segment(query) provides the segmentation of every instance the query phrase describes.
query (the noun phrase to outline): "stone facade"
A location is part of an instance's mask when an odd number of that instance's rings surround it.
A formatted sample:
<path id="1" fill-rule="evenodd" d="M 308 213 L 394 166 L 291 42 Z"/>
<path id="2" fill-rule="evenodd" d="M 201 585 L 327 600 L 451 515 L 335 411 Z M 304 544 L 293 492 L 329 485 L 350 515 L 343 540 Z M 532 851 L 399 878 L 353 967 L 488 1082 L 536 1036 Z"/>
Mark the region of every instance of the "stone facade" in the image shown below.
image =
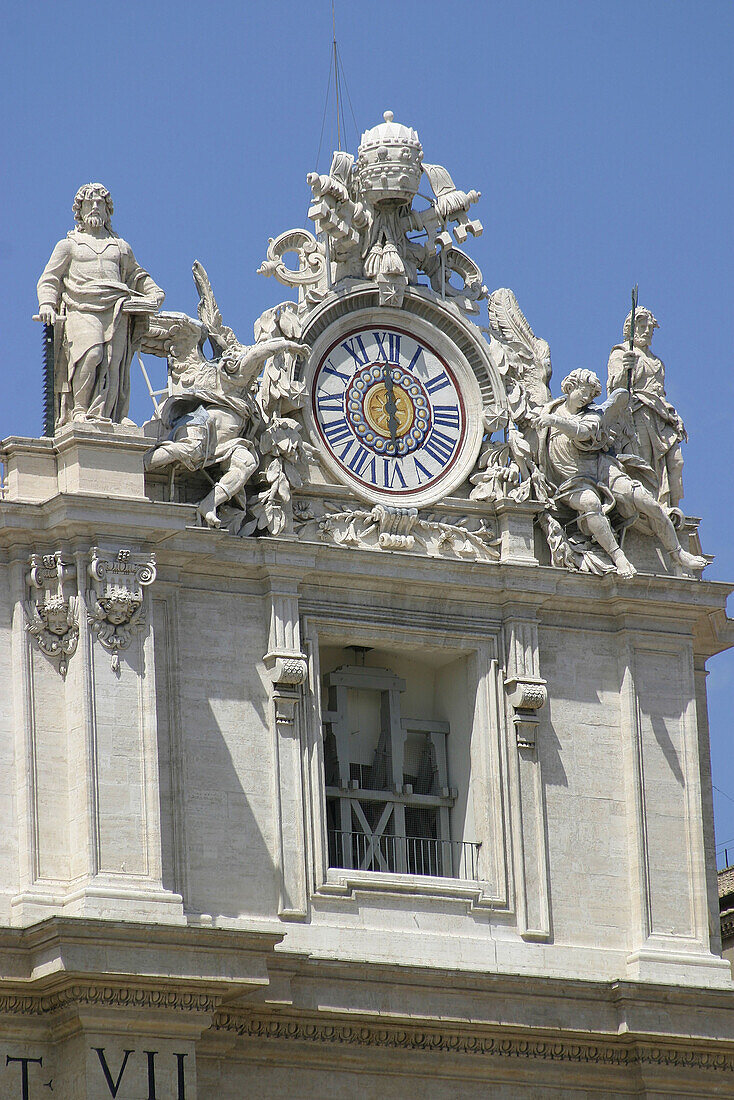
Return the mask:
<path id="1" fill-rule="evenodd" d="M 405 552 L 373 553 L 292 537 L 244 539 L 194 526 L 196 505 L 152 502 L 130 485 L 123 495 L 60 493 L 50 473 L 46 501 L 5 500 L 2 663 L 14 689 L 3 710 L 2 1010 L 8 1056 L 44 1059 L 26 1064 L 34 1097 L 51 1078 L 63 1096 L 111 1095 L 97 1049 L 102 1049 L 114 1084 L 127 1056 L 119 1097 L 145 1095 L 150 1050 L 157 1096 L 344 1095 L 354 1088 L 400 1097 L 417 1074 L 430 1095 L 476 1095 L 491 1082 L 498 1095 L 582 1095 L 590 1088 L 631 1095 L 721 1095 L 729 1089 L 730 974 L 709 916 L 715 902 L 705 713 L 693 691 L 706 658 L 721 645 L 726 585 L 640 573 L 632 582 L 569 573 L 507 553 L 501 563 L 443 562 Z M 481 843 L 475 880 L 328 867 L 320 683 L 330 670 L 354 662 L 353 645 L 365 647 L 365 668 L 389 668 L 406 683 L 402 713 L 450 725 L 449 782 L 459 789 L 451 837 Z M 55 554 L 74 565 L 81 634 L 64 680 L 28 632 L 23 610 L 30 553 Z M 145 615 L 115 669 L 91 620 L 90 563 L 102 552 L 114 563 L 122 550 L 141 563 L 156 557 L 156 580 L 141 589 Z M 9 1063 L 0 1078 L 0 1096 L 20 1096 L 22 1063 Z M 526 707 L 518 684 L 542 686 L 540 708 Z M 10 442 L 5 453 L 31 456 L 27 441 Z M 115 445 L 138 449 L 125 428 Z"/>
<path id="2" fill-rule="evenodd" d="M 670 506 L 622 435 L 635 430 L 616 389 L 603 407 L 592 404 L 590 379 L 566 376 L 562 399 L 550 399 L 550 355 L 506 289 L 488 295 L 475 264 L 450 242 L 482 229 L 467 213 L 479 193 L 458 191 L 441 166 L 425 165 L 416 133 L 386 117 L 353 157 L 337 153 L 329 176 L 310 178 L 318 238 L 297 229 L 272 241 L 262 271 L 298 288 L 299 298 L 260 317 L 251 348 L 224 326 L 203 267 L 194 267 L 201 298 L 199 320 L 162 312 L 149 319 L 143 350 L 169 358 L 168 396 L 145 427 L 80 414 L 43 439 L 5 439 L 0 535 L 0 673 L 9 689 L 0 700 L 0 1098 L 199 1100 L 257 1097 L 450 1097 L 726 1096 L 734 1089 L 732 979 L 719 936 L 704 663 L 733 642 L 725 605 L 730 586 L 705 580 L 695 521 Z M 410 204 L 424 171 L 437 199 L 419 218 Z M 621 346 L 617 358 L 635 391 L 636 353 Z M 490 326 L 484 334 L 472 319 L 488 297 Z M 421 228 L 428 243 L 416 248 L 407 231 Z M 297 272 L 281 258 L 295 249 Z M 200 349 L 213 336 L 214 360 Z"/>

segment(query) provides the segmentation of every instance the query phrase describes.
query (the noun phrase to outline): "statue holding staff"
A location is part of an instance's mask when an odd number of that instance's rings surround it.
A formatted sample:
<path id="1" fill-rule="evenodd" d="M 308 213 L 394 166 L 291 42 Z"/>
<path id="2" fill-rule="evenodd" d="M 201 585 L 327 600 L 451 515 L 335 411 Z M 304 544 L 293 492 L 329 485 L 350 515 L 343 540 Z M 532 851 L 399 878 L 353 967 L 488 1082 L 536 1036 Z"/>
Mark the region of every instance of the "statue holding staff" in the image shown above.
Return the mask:
<path id="1" fill-rule="evenodd" d="M 630 401 L 626 388 L 616 388 L 603 406 L 596 406 L 593 401 L 601 392 L 601 382 L 591 370 L 576 369 L 562 381 L 563 398 L 552 400 L 536 416 L 539 438 L 540 467 L 548 484 L 555 488 L 554 500 L 576 512 L 579 531 L 592 538 L 608 555 L 620 577 L 630 580 L 637 572 L 622 549 L 608 517 L 613 509 L 624 519 L 656 536 L 679 571 L 690 575 L 698 573 L 707 565 L 706 559 L 690 553 L 681 546 L 675 529 L 664 507 L 644 485 L 640 477 L 647 465 L 634 454 L 615 454 L 610 429 Z M 623 367 L 625 372 L 632 367 L 631 353 L 625 348 Z"/>
<path id="2" fill-rule="evenodd" d="M 651 311 L 642 306 L 627 315 L 623 334 L 624 342 L 613 347 L 609 357 L 607 389 L 610 394 L 616 389 L 627 386 L 631 395 L 629 408 L 634 434 L 631 449 L 654 470 L 658 500 L 668 510 L 677 509 L 683 494 L 682 476 L 683 460 L 680 443 L 687 438 L 683 422 L 674 407 L 667 401 L 664 387 L 665 375 L 664 363 L 650 350 L 653 331 L 660 326 Z M 624 346 L 628 340 L 631 347 Z"/>
<path id="3" fill-rule="evenodd" d="M 79 188 L 72 207 L 77 227 L 56 245 L 38 283 L 39 319 L 46 325 L 64 325 L 55 364 L 55 428 L 70 421 L 109 420 L 118 423 L 126 421 L 130 392 L 129 368 L 132 356 L 148 326 L 148 319 L 163 303 L 164 293 L 137 262 L 130 245 L 111 230 L 113 206 L 109 191 L 97 182 Z"/>

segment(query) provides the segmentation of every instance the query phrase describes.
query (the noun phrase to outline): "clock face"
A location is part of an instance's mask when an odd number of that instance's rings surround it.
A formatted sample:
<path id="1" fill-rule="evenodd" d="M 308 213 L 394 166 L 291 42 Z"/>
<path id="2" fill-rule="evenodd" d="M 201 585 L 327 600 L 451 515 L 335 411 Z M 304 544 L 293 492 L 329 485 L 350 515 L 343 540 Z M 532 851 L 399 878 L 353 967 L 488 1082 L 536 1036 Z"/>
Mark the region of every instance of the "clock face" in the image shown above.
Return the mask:
<path id="1" fill-rule="evenodd" d="M 457 461 L 466 451 L 467 436 L 473 434 L 466 402 L 455 371 L 430 340 L 405 328 L 381 325 L 351 327 L 329 343 L 317 359 L 311 386 L 311 410 L 314 428 L 330 462 L 344 479 L 371 499 L 392 501 L 399 507 L 438 498 L 454 478 Z"/>

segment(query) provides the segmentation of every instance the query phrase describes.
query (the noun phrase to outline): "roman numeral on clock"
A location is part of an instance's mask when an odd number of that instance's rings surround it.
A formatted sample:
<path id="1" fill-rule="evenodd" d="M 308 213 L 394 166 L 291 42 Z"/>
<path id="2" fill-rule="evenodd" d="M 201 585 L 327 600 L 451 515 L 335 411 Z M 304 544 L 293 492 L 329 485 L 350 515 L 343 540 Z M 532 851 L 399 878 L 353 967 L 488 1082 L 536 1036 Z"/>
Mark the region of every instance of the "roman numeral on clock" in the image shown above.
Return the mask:
<path id="1" fill-rule="evenodd" d="M 416 367 L 424 349 L 420 344 L 417 344 L 416 350 L 411 359 L 407 367 L 407 371 L 413 371 L 415 367 Z"/>
<path id="2" fill-rule="evenodd" d="M 368 476 L 374 482 L 376 478 L 376 458 L 369 453 L 364 447 L 358 446 L 357 450 L 348 464 L 349 468 L 358 476 Z M 369 465 L 369 475 L 364 467 Z"/>
<path id="3" fill-rule="evenodd" d="M 343 411 L 344 398 L 343 394 L 323 394 L 317 396 L 317 403 L 320 411 L 323 413 L 331 411 L 339 413 Z"/>
<path id="4" fill-rule="evenodd" d="M 424 452 L 438 462 L 444 464 L 452 454 L 456 444 L 456 440 L 451 438 L 447 435 L 436 428 L 434 428 L 423 447 Z"/>
<path id="5" fill-rule="evenodd" d="M 389 332 L 380 332 L 374 331 L 373 335 L 375 339 L 380 357 L 386 362 L 394 363 L 399 365 L 400 361 L 400 348 L 401 338 L 400 334 Z M 384 347 L 387 339 L 387 349 Z"/>
<path id="6" fill-rule="evenodd" d="M 399 481 L 402 488 L 406 488 L 406 482 L 403 476 L 399 462 L 383 458 L 383 483 L 385 488 L 391 489 L 395 487 L 397 481 Z"/>
<path id="7" fill-rule="evenodd" d="M 431 379 L 425 382 L 425 387 L 428 392 L 432 394 L 450 385 L 450 381 L 445 371 L 442 371 Z"/>
<path id="8" fill-rule="evenodd" d="M 354 361 L 357 366 L 365 366 L 369 361 L 369 357 L 367 352 L 361 335 L 358 335 L 344 342 L 340 345 L 345 349 Z"/>
<path id="9" fill-rule="evenodd" d="M 433 408 L 433 416 L 434 424 L 437 425 L 458 429 L 460 425 L 460 415 L 457 407 L 450 405 L 435 405 Z"/>
<path id="10" fill-rule="evenodd" d="M 415 455 L 412 455 L 416 473 L 416 478 L 418 485 L 423 484 L 420 474 L 424 475 L 426 482 L 434 476 L 420 461 Z"/>
<path id="11" fill-rule="evenodd" d="M 352 435 L 351 429 L 347 423 L 346 419 L 342 417 L 324 426 L 324 433 L 331 444 L 336 445 L 344 439 Z"/>
<path id="12" fill-rule="evenodd" d="M 327 363 L 323 368 L 323 373 L 331 375 L 342 379 L 345 384 L 349 383 L 350 379 L 350 375 L 341 372 L 331 365 L 330 361 L 327 361 Z"/>

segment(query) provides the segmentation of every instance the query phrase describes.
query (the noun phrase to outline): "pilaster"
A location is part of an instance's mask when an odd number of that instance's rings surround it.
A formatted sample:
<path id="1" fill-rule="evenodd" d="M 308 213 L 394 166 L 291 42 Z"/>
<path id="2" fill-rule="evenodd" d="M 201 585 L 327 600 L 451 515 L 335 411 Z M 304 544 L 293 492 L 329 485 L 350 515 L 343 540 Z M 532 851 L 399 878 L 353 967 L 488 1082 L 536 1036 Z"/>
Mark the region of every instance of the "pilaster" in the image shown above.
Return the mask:
<path id="1" fill-rule="evenodd" d="M 267 589 L 270 619 L 268 651 L 263 660 L 271 679 L 271 719 L 276 767 L 276 821 L 280 878 L 279 916 L 284 920 L 301 920 L 307 917 L 306 845 L 305 828 L 306 806 L 303 767 L 304 739 L 304 711 L 303 686 L 307 679 L 308 665 L 300 640 L 298 596 L 298 577 L 295 571 L 282 567 L 268 570 Z"/>
<path id="2" fill-rule="evenodd" d="M 24 925 L 62 911 L 70 915 L 182 921 L 182 898 L 163 889 L 154 653 L 145 589 L 155 578 L 155 558 L 131 549 L 94 547 L 63 556 L 61 552 L 31 555 L 29 570 L 20 559 L 14 565 L 15 618 L 14 625 L 17 784 L 20 812 L 20 887 L 12 902 L 15 923 Z M 67 589 L 75 575 L 75 596 Z M 25 599 L 27 591 L 44 594 Z"/>
<path id="3" fill-rule="evenodd" d="M 547 702 L 546 682 L 540 676 L 537 618 L 534 610 L 520 605 L 507 610 L 504 624 L 507 652 L 505 687 L 515 751 L 510 746 L 510 772 L 515 790 L 512 807 L 518 899 L 518 923 L 521 936 L 524 940 L 543 941 L 550 939 L 551 927 L 547 841 L 547 824 L 542 772 L 538 741 L 539 717 L 538 712 Z"/>
<path id="4" fill-rule="evenodd" d="M 730 987 L 730 963 L 713 955 L 710 931 L 704 830 L 702 821 L 700 751 L 692 647 L 691 642 L 622 628 L 619 637 L 621 700 L 620 717 L 627 791 L 630 904 L 630 950 L 627 960 L 627 976 L 638 980 Z M 680 870 L 680 859 L 685 859 L 685 871 Z"/>
<path id="5" fill-rule="evenodd" d="M 11 567 L 11 584 L 14 607 L 12 635 L 13 641 L 16 782 L 18 821 L 18 888 L 11 902 L 14 921 L 20 923 L 46 915 L 61 903 L 71 874 L 68 823 L 69 748 L 66 737 L 67 673 L 78 666 L 79 614 L 74 562 L 58 548 L 52 552 L 17 556 Z"/>

